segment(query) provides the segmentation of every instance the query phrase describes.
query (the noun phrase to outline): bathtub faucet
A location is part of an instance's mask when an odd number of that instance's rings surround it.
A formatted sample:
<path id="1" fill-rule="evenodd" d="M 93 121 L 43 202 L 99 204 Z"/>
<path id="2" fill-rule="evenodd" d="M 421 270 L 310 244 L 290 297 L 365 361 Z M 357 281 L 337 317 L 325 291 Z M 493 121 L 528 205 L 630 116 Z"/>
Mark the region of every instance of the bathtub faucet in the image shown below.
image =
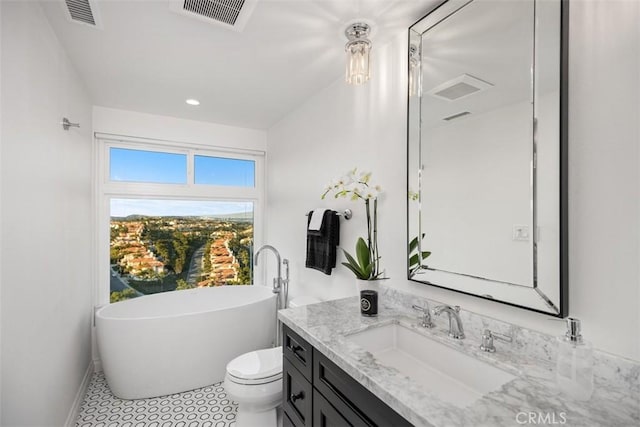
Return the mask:
<path id="1" fill-rule="evenodd" d="M 277 263 L 277 277 L 273 279 L 273 293 L 277 294 L 276 321 L 276 345 L 281 345 L 280 328 L 279 322 L 277 319 L 277 311 L 284 308 L 287 308 L 289 276 L 289 261 L 286 259 L 281 259 L 280 255 L 276 248 L 270 245 L 262 245 L 256 252 L 254 256 L 254 263 L 257 267 L 260 253 L 264 250 L 267 249 L 273 252 L 276 257 Z M 283 279 L 281 268 L 283 263 L 285 266 L 285 276 Z"/>
<path id="2" fill-rule="evenodd" d="M 279 293 L 282 285 L 281 264 L 282 264 L 280 255 L 276 248 L 270 245 L 262 245 L 256 252 L 254 256 L 254 265 L 258 266 L 259 255 L 263 250 L 267 249 L 272 251 L 276 257 L 277 261 L 277 277 L 273 281 L 273 293 Z"/>
<path id="3" fill-rule="evenodd" d="M 254 258 L 254 263 L 257 267 L 258 263 L 259 254 L 265 249 L 272 251 L 276 257 L 277 263 L 277 277 L 273 279 L 273 293 L 278 294 L 278 309 L 287 308 L 289 276 L 289 260 L 285 258 L 281 259 L 280 255 L 276 248 L 270 245 L 262 245 L 256 252 Z M 283 264 L 285 267 L 285 275 L 283 279 L 282 272 L 281 268 Z"/>

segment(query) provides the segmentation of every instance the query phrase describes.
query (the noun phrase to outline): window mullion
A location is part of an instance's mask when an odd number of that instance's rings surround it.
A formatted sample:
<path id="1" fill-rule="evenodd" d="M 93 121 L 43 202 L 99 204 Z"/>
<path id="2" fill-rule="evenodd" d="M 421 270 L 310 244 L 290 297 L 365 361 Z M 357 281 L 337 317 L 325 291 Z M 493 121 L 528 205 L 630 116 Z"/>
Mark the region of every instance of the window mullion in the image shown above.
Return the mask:
<path id="1" fill-rule="evenodd" d="M 194 162 L 195 154 L 194 150 L 189 150 L 187 156 L 187 185 L 191 187 L 195 186 L 195 169 Z"/>

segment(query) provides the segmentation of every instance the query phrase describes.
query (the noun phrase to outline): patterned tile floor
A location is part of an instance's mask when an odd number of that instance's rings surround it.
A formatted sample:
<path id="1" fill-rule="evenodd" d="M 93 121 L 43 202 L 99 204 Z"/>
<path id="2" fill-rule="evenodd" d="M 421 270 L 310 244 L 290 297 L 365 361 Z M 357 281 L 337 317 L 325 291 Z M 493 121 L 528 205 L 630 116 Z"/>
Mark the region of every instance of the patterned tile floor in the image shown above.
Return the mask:
<path id="1" fill-rule="evenodd" d="M 162 397 L 134 400 L 122 400 L 113 396 L 102 373 L 95 373 L 89 386 L 76 421 L 76 427 L 228 427 L 235 426 L 237 404 L 228 398 L 222 382 L 191 391 Z"/>

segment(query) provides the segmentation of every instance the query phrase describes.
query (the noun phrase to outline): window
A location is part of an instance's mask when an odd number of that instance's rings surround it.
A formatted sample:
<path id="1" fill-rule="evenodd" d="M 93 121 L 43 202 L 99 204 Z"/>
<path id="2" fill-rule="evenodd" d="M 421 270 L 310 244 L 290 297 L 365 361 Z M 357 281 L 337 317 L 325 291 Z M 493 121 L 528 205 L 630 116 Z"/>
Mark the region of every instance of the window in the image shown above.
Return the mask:
<path id="1" fill-rule="evenodd" d="M 195 155 L 195 184 L 209 184 L 230 186 L 255 187 L 255 161 L 245 160 L 203 156 Z"/>
<path id="2" fill-rule="evenodd" d="M 208 286 L 252 284 L 253 280 L 253 250 L 262 204 L 262 184 L 260 180 L 263 157 L 260 153 L 219 152 L 186 145 L 153 145 L 100 139 L 100 226 L 102 231 L 99 240 L 100 268 L 102 279 L 99 297 L 102 302 L 115 302 L 125 299 L 162 292 Z"/>
<path id="3" fill-rule="evenodd" d="M 110 180 L 117 181 L 164 183 L 185 184 L 187 176 L 187 156 L 183 154 L 139 150 L 111 147 L 109 155 L 110 161 Z"/>

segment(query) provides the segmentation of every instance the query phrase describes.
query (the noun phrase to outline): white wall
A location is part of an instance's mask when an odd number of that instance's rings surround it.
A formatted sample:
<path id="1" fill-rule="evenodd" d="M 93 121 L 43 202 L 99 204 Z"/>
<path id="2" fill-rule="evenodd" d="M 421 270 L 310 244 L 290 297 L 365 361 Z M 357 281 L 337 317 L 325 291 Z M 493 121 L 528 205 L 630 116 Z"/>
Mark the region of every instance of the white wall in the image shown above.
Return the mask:
<path id="1" fill-rule="evenodd" d="M 570 65 L 570 147 L 569 151 L 570 171 L 570 304 L 572 315 L 586 319 L 586 329 L 600 347 L 640 360 L 640 275 L 638 270 L 640 237 L 640 163 L 639 159 L 640 121 L 640 3 L 631 1 L 590 1 L 572 2 Z"/>
<path id="2" fill-rule="evenodd" d="M 379 242 L 382 264 L 389 276 L 397 280 L 403 278 L 406 216 L 406 147 L 405 126 L 406 98 L 402 95 L 406 82 L 404 75 L 406 67 L 404 42 L 397 42 L 386 46 L 374 46 L 375 67 L 372 71 L 372 80 L 366 86 L 348 87 L 341 79 L 316 95 L 268 131 L 269 158 L 267 169 L 267 242 L 276 246 L 283 256 L 291 259 L 291 295 L 307 294 L 326 299 L 352 295 L 356 292 L 353 277 L 342 265 L 335 269 L 331 276 L 304 267 L 306 246 L 305 236 L 306 222 L 305 213 L 314 208 L 324 206 L 339 210 L 351 207 L 355 216 L 350 221 L 341 220 L 341 246 L 352 253 L 358 236 L 366 236 L 365 204 L 329 198 L 321 202 L 320 197 L 326 184 L 355 167 L 373 172 L 373 181 L 383 185 L 384 195 L 379 208 Z"/>
<path id="3" fill-rule="evenodd" d="M 267 136 L 265 131 L 250 129 L 197 121 L 110 108 L 94 106 L 93 111 L 93 123 L 95 132 L 105 133 L 125 136 L 195 144 L 202 144 L 239 149 L 266 151 Z"/>
<path id="4" fill-rule="evenodd" d="M 3 2 L 0 7 L 2 11 L 1 79 L 2 137 L 0 178 L 2 201 L 0 213 L 2 217 L 0 247 L 2 269 L 0 279 L 2 286 L 1 319 L 1 390 L 2 396 L 0 424 L 10 426 L 54 426 L 65 424 L 90 363 L 91 277 L 91 108 L 87 95 L 37 2 Z M 63 116 L 80 123 L 82 128 L 64 132 L 59 124 Z"/>
<path id="5" fill-rule="evenodd" d="M 640 35 L 638 31 L 640 12 L 637 1 L 571 1 L 570 96 L 570 314 L 584 320 L 584 334 L 603 350 L 640 360 L 640 269 L 640 236 L 639 117 Z M 268 199 L 267 241 L 277 247 L 292 263 L 291 295 L 310 294 L 326 300 L 356 294 L 353 277 L 340 265 L 330 277 L 304 267 L 305 247 L 305 212 L 320 205 L 338 209 L 353 207 L 356 217 L 350 221 L 343 221 L 342 244 L 351 249 L 356 237 L 366 232 L 363 205 L 334 200 L 320 201 L 320 193 L 329 180 L 356 166 L 370 169 L 386 191 L 380 207 L 380 252 L 393 286 L 544 332 L 560 334 L 564 325 L 548 321 L 546 316 L 452 292 L 409 282 L 405 279 L 406 217 L 406 126 L 405 69 L 406 35 L 401 33 L 391 45 L 374 47 L 375 67 L 371 82 L 364 87 L 350 87 L 339 81 L 317 94 L 269 130 Z"/>

